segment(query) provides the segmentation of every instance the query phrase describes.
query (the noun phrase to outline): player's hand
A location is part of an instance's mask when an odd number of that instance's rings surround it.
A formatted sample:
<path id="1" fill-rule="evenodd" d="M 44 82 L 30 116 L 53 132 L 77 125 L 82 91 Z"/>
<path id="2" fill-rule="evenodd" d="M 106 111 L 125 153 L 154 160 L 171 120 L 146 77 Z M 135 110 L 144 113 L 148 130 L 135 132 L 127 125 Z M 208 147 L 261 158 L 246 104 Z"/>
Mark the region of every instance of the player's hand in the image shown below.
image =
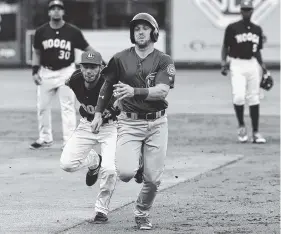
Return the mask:
<path id="1" fill-rule="evenodd" d="M 222 62 L 221 67 L 221 73 L 223 76 L 227 76 L 228 72 L 229 68 L 228 70 L 228 64 L 226 62 Z"/>
<path id="2" fill-rule="evenodd" d="M 33 77 L 34 83 L 37 85 L 41 85 L 42 84 L 42 80 L 40 76 L 38 74 L 34 74 Z"/>
<path id="3" fill-rule="evenodd" d="M 133 97 L 134 95 L 134 88 L 129 85 L 123 83 L 119 81 L 117 84 L 113 85 L 114 89 L 113 94 L 116 99 L 117 97 L 117 100 L 121 100 L 128 97 Z"/>
<path id="4" fill-rule="evenodd" d="M 98 134 L 99 132 L 99 130 L 102 124 L 102 114 L 98 112 L 97 113 L 96 111 L 95 116 L 92 122 L 91 123 L 91 127 L 92 131 L 94 134 Z"/>

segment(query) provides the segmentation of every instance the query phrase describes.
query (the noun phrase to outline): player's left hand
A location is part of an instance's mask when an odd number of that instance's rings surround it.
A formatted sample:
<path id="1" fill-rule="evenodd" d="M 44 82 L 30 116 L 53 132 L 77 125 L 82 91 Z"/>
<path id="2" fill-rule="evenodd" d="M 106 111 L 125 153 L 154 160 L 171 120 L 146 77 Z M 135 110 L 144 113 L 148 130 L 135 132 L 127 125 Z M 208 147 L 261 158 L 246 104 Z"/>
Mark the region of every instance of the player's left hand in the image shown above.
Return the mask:
<path id="1" fill-rule="evenodd" d="M 134 95 L 134 88 L 129 85 L 123 83 L 119 81 L 117 84 L 113 85 L 114 89 L 113 93 L 114 97 L 118 99 L 119 100 L 121 100 L 128 97 L 133 97 Z"/>

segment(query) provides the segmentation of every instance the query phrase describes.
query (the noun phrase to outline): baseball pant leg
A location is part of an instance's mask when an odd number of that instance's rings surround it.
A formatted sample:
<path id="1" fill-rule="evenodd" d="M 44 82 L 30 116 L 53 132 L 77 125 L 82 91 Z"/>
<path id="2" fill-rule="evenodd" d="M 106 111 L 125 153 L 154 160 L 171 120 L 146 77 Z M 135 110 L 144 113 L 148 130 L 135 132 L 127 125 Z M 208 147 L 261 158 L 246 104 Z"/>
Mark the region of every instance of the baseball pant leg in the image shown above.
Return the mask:
<path id="1" fill-rule="evenodd" d="M 144 138 L 145 140 L 145 135 L 147 130 L 147 126 L 146 121 L 138 120 L 134 120 L 126 117 L 124 113 L 122 113 L 118 116 L 117 131 L 118 133 L 117 144 L 115 162 L 118 177 L 124 182 L 129 182 L 135 175 L 139 167 L 139 159 L 142 153 L 142 147 Z"/>
<path id="2" fill-rule="evenodd" d="M 247 84 L 246 99 L 249 105 L 249 106 L 256 105 L 260 104 L 260 83 L 261 77 L 260 79 L 261 74 L 260 73 L 260 69 L 257 61 L 255 60 L 257 59 L 251 59 L 253 60 L 249 61 L 249 71 L 247 75 Z"/>
<path id="3" fill-rule="evenodd" d="M 168 124 L 166 116 L 160 118 L 153 121 L 148 121 L 148 135 L 145 141 L 143 148 L 143 169 L 144 167 L 143 175 L 144 179 L 143 186 L 136 202 L 135 211 L 135 216 L 149 216 L 149 211 L 152 206 L 158 190 L 158 188 L 161 182 L 160 180 L 164 170 L 164 161 L 166 157 L 167 148 L 168 140 Z"/>
<path id="4" fill-rule="evenodd" d="M 245 104 L 246 92 L 246 78 L 245 76 L 243 67 L 241 65 L 242 61 L 234 59 L 232 59 L 230 65 L 230 70 L 231 82 L 233 99 L 233 103 L 236 105 L 243 105 Z"/>
<path id="5" fill-rule="evenodd" d="M 85 167 L 96 168 L 99 162 L 99 158 L 97 153 L 90 153 L 91 149 L 93 149 L 93 145 L 97 143 L 96 135 L 91 132 L 90 122 L 82 118 L 78 126 L 73 133 L 66 143 L 66 144 L 61 155 L 60 162 L 60 167 L 64 170 L 68 172 L 73 172 Z"/>
<path id="6" fill-rule="evenodd" d="M 114 191 L 117 179 L 117 175 L 115 167 L 115 157 L 116 149 L 117 133 L 117 129 L 116 124 L 104 124 L 100 129 L 98 136 L 98 141 L 101 145 L 101 149 L 102 161 L 101 168 L 99 173 L 100 183 L 100 191 L 97 197 L 95 207 L 95 211 L 103 213 L 107 215 L 109 211 L 110 200 Z"/>
<path id="7" fill-rule="evenodd" d="M 52 129 L 51 112 L 51 103 L 54 96 L 57 90 L 53 88 L 52 81 L 48 80 L 43 80 L 42 84 L 37 86 L 37 116 L 38 120 L 39 140 L 42 141 L 49 142 L 53 141 Z"/>
<path id="8" fill-rule="evenodd" d="M 62 125 L 63 137 L 63 143 L 64 145 L 75 129 L 76 125 L 76 118 L 75 99 L 75 95 L 73 91 L 67 86 L 65 85 L 61 85 L 58 89 L 59 96 L 61 108 Z"/>

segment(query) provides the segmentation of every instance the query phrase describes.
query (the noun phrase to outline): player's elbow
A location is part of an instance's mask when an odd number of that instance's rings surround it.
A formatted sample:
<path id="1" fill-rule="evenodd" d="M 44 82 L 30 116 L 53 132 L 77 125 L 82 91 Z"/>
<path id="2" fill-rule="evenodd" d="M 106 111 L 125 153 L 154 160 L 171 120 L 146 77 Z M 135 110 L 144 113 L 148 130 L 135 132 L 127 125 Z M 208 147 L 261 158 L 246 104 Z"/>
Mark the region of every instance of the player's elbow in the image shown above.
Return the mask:
<path id="1" fill-rule="evenodd" d="M 158 89 L 159 99 L 161 100 L 165 100 L 169 92 L 169 86 L 167 85 L 159 85 L 159 91 Z"/>

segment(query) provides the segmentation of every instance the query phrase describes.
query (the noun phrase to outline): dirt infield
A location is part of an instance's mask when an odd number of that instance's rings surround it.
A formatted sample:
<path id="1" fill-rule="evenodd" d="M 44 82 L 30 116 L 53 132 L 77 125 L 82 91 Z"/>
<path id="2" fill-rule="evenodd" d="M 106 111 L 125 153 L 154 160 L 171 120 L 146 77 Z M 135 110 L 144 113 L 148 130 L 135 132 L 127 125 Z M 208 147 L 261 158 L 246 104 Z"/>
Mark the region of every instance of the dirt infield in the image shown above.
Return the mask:
<path id="1" fill-rule="evenodd" d="M 154 229 L 148 233 L 197 233 L 211 234 L 242 233 L 279 233 L 280 209 L 279 201 L 280 185 L 279 173 L 280 139 L 279 78 L 275 83 L 276 87 L 270 92 L 266 93 L 262 102 L 260 130 L 268 140 L 267 145 L 241 144 L 236 143 L 236 121 L 232 112 L 229 84 L 225 77 L 218 76 L 216 71 L 180 71 L 177 77 L 176 88 L 170 94 L 168 163 L 163 185 L 164 190 L 160 191 L 151 213 Z M 87 222 L 93 215 L 93 209 L 97 188 L 89 189 L 84 185 L 85 171 L 69 174 L 62 172 L 58 167 L 58 162 L 61 151 L 61 129 L 58 105 L 54 105 L 53 120 L 54 138 L 56 143 L 50 150 L 32 151 L 27 148 L 29 143 L 37 137 L 37 126 L 35 108 L 35 89 L 28 75 L 30 71 L 0 71 L 0 84 L 6 88 L 0 94 L 1 101 L 0 108 L 0 140 L 1 150 L 0 179 L 1 183 L 0 198 L 0 233 L 135 233 L 142 233 L 134 227 L 132 208 L 140 187 L 134 183 L 118 183 L 116 191 L 112 199 L 112 211 L 109 216 L 110 222 L 106 225 L 94 225 Z M 250 130 L 250 122 L 247 116 L 246 123 Z M 273 72 L 275 77 L 279 77 L 279 72 Z"/>

